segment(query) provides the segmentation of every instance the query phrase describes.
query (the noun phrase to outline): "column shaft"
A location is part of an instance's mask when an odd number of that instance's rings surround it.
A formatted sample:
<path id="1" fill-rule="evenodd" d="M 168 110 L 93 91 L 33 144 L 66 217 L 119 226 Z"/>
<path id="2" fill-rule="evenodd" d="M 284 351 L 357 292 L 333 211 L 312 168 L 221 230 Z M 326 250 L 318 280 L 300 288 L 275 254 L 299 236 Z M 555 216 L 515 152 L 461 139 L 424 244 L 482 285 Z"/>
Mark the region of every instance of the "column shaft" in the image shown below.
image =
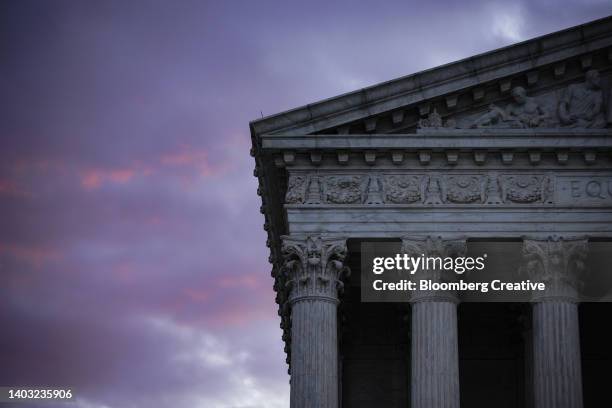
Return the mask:
<path id="1" fill-rule="evenodd" d="M 338 356 L 337 333 L 337 302 L 318 299 L 304 299 L 294 303 L 292 307 L 292 316 L 291 381 L 290 404 L 291 408 L 338 408 Z"/>
<path id="2" fill-rule="evenodd" d="M 547 301 L 534 304 L 533 309 L 534 375 L 534 386 L 535 408 L 583 408 L 580 347 L 577 303 L 567 301 Z"/>
<path id="3" fill-rule="evenodd" d="M 447 301 L 420 301 L 412 304 L 412 355 L 411 392 L 412 408 L 459 408 L 459 383 L 458 350 L 457 307 L 455 303 Z"/>

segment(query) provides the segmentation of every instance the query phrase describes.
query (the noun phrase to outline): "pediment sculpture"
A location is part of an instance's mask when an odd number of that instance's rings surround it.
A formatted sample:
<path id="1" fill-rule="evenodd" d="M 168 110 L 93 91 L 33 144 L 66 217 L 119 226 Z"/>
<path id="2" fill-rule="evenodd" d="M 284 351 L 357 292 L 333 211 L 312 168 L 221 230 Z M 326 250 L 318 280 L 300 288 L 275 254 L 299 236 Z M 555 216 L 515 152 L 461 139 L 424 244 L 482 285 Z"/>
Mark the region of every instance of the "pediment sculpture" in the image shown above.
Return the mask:
<path id="1" fill-rule="evenodd" d="M 604 99 L 600 76 L 597 70 L 591 69 L 586 73 L 584 82 L 569 85 L 558 97 L 552 93 L 536 97 L 528 95 L 526 89 L 520 86 L 514 87 L 511 91 L 512 101 L 505 106 L 491 104 L 485 112 L 473 117 L 467 117 L 457 121 L 450 119 L 444 121 L 435 110 L 431 115 L 435 117 L 419 121 L 419 128 L 488 128 L 511 129 L 548 128 L 575 128 L 594 129 L 605 128 L 607 124 L 606 116 L 604 112 Z"/>
<path id="2" fill-rule="evenodd" d="M 472 128 L 487 127 L 510 128 L 529 128 L 543 126 L 549 116 L 536 98 L 527 96 L 526 90 L 520 86 L 512 89 L 511 94 L 513 101 L 504 108 L 501 108 L 495 105 L 490 105 L 489 110 L 474 120 L 470 127 Z"/>

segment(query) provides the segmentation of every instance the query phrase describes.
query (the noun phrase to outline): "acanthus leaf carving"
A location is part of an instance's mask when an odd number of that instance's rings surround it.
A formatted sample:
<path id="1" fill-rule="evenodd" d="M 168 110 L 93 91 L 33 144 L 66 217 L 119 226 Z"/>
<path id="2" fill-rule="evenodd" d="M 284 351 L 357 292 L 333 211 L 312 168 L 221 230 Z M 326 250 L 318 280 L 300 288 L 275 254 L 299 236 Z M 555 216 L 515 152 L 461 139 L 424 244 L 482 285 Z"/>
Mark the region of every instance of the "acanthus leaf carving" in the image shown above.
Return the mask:
<path id="1" fill-rule="evenodd" d="M 450 258 L 464 257 L 467 252 L 467 241 L 465 237 L 449 238 L 445 238 L 433 236 L 420 236 L 412 237 L 408 236 L 402 238 L 401 252 L 412 257 L 433 257 L 442 259 L 442 264 Z M 458 274 L 439 265 L 439 267 L 427 268 L 423 268 L 417 272 L 420 279 L 428 279 L 439 283 L 457 280 Z M 444 291 L 425 291 L 417 290 L 411 293 L 411 300 L 413 302 L 431 299 L 436 299 L 454 302 L 457 299 L 453 293 Z"/>
<path id="2" fill-rule="evenodd" d="M 282 236 L 282 250 L 283 261 L 281 269 L 284 275 L 290 303 L 306 298 L 316 297 L 333 301 L 337 301 L 339 292 L 343 287 L 342 279 L 351 272 L 345 263 L 348 252 L 345 239 L 316 237 L 296 238 L 288 236 Z"/>
<path id="3" fill-rule="evenodd" d="M 534 293 L 535 300 L 542 300 L 546 298 L 566 298 L 570 300 L 577 300 L 584 280 L 582 275 L 585 270 L 585 264 L 588 252 L 588 240 L 583 237 L 566 238 L 556 237 L 547 237 L 545 238 L 532 238 L 523 240 L 523 265 L 520 271 L 525 274 L 532 280 L 546 285 L 546 289 L 541 293 Z"/>

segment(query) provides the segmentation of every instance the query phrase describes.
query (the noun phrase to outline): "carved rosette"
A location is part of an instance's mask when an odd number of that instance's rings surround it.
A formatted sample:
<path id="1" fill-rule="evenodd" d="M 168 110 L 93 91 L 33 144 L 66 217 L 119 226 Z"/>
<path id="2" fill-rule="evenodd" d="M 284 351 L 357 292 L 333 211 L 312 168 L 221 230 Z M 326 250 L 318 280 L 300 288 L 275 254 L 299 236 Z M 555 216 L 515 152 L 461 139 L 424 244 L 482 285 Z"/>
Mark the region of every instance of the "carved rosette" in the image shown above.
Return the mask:
<path id="1" fill-rule="evenodd" d="M 457 238 L 447 239 L 440 237 L 435 237 L 427 236 L 425 237 L 404 237 L 402 240 L 401 252 L 412 257 L 438 257 L 442 259 L 464 257 L 467 251 L 467 242 L 465 238 Z M 424 269 L 419 270 L 412 276 L 419 280 L 423 279 L 438 283 L 455 281 L 458 275 L 452 270 L 446 270 L 438 268 L 431 268 L 426 270 Z M 458 302 L 455 293 L 439 291 L 425 291 L 417 290 L 412 293 L 411 302 L 426 301 L 445 301 Z"/>
<path id="2" fill-rule="evenodd" d="M 580 293 L 588 250 L 588 242 L 586 238 L 575 238 L 567 239 L 556 237 L 549 237 L 541 239 L 525 239 L 523 243 L 523 265 L 522 270 L 532 281 L 544 283 L 546 287 L 545 292 L 534 291 L 533 301 L 558 300 L 577 301 Z"/>
<path id="3" fill-rule="evenodd" d="M 329 203 L 340 204 L 359 204 L 363 203 L 363 176 L 353 175 L 340 175 L 338 176 L 329 176 L 325 177 L 324 192 L 325 201 Z"/>
<path id="4" fill-rule="evenodd" d="M 396 204 L 408 204 L 422 201 L 422 199 L 427 183 L 428 177 L 420 175 L 400 175 L 385 175 L 383 178 L 383 186 L 385 202 Z"/>
<path id="5" fill-rule="evenodd" d="M 283 235 L 282 250 L 283 262 L 282 271 L 286 278 L 286 288 L 289 293 L 289 302 L 294 303 L 300 300 L 316 298 L 334 302 L 338 302 L 338 294 L 343 288 L 342 279 L 351 272 L 345 264 L 347 253 L 346 240 L 315 237 L 310 237 L 303 239 L 298 239 Z"/>
<path id="6" fill-rule="evenodd" d="M 551 195 L 552 191 L 552 183 L 549 176 L 543 175 L 531 175 L 521 174 L 519 175 L 504 175 L 500 176 L 500 182 L 502 193 L 502 198 L 506 201 L 523 204 L 536 203 L 543 203 L 547 201 Z"/>
<path id="7" fill-rule="evenodd" d="M 445 202 L 460 204 L 481 203 L 486 202 L 486 198 L 488 177 L 485 175 L 450 175 L 444 177 L 441 186 L 442 192 L 442 196 Z"/>

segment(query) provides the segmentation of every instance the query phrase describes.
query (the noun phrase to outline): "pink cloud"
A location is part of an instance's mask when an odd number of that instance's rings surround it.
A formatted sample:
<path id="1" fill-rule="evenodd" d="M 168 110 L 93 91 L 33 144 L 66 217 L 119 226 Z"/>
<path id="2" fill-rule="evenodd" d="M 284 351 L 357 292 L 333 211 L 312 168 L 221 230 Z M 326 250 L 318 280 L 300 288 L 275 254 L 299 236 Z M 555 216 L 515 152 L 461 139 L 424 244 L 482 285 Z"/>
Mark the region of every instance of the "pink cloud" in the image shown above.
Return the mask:
<path id="1" fill-rule="evenodd" d="M 19 187 L 15 181 L 6 179 L 0 179 L 0 194 L 10 195 L 17 196 L 31 196 L 32 194 L 24 189 Z"/>
<path id="2" fill-rule="evenodd" d="M 8 244 L 0 243 L 0 255 L 8 255 L 32 265 L 36 267 L 40 267 L 45 263 L 51 261 L 59 260 L 61 256 L 60 252 L 54 249 L 30 247 L 23 246 L 12 244 Z"/>
<path id="3" fill-rule="evenodd" d="M 260 274 L 252 273 L 250 274 L 243 274 L 235 276 L 224 276 L 217 281 L 218 287 L 220 288 L 229 289 L 242 288 L 255 289 L 263 287 L 263 278 L 267 278 L 267 274 Z"/>
<path id="4" fill-rule="evenodd" d="M 210 292 L 209 290 L 190 288 L 186 288 L 184 291 L 185 295 L 192 301 L 197 303 L 202 302 L 209 300 L 210 296 Z"/>
<path id="5" fill-rule="evenodd" d="M 137 173 L 137 169 L 127 168 L 121 169 L 112 169 L 108 170 L 98 169 L 92 169 L 84 171 L 80 176 L 81 182 L 81 186 L 87 190 L 91 190 L 99 188 L 102 184 L 107 183 L 124 184 L 130 181 Z"/>
<path id="6" fill-rule="evenodd" d="M 192 148 L 182 145 L 179 151 L 168 153 L 161 156 L 160 161 L 163 165 L 177 167 L 190 167 L 196 169 L 200 176 L 205 176 L 213 175 L 217 169 L 213 168 L 208 161 L 208 152 L 205 150 Z"/>

